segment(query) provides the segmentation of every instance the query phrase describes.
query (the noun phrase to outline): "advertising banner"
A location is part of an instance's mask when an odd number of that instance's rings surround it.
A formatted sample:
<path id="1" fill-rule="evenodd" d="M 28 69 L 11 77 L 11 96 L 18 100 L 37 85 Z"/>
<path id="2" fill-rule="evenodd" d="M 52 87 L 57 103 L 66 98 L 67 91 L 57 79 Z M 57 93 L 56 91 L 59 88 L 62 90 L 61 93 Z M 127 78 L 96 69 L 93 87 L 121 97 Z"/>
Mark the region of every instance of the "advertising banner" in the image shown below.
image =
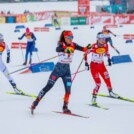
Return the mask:
<path id="1" fill-rule="evenodd" d="M 93 25 L 100 24 L 111 25 L 126 24 L 134 24 L 134 16 L 132 13 L 131 15 L 125 14 L 112 15 L 108 14 L 103 14 L 97 13 L 99 14 L 93 14 L 89 16 L 89 24 Z"/>
<path id="2" fill-rule="evenodd" d="M 19 48 L 24 49 L 25 49 L 27 44 L 28 43 L 24 43 L 20 42 L 22 43 L 18 42 L 12 42 L 11 47 L 11 49 L 21 49 Z"/>
<path id="3" fill-rule="evenodd" d="M 83 15 L 88 16 L 90 11 L 90 0 L 78 0 L 78 13 L 79 15 Z"/>
<path id="4" fill-rule="evenodd" d="M 20 15 L 16 15 L 16 23 L 26 23 L 27 21 L 26 15 L 24 14 Z"/>
<path id="5" fill-rule="evenodd" d="M 0 23 L 6 23 L 6 17 L 4 16 L 0 16 Z"/>
<path id="6" fill-rule="evenodd" d="M 114 24 L 130 24 L 130 16 L 129 15 L 125 15 L 121 14 L 123 15 L 115 15 L 114 18 Z"/>
<path id="7" fill-rule="evenodd" d="M 86 25 L 87 23 L 87 17 L 71 17 L 71 25 Z"/>
<path id="8" fill-rule="evenodd" d="M 32 22 L 36 21 L 35 15 L 33 14 L 29 14 L 25 17 L 27 18 L 27 22 Z"/>
<path id="9" fill-rule="evenodd" d="M 15 23 L 16 21 L 16 20 L 15 16 L 6 16 L 6 22 L 9 23 Z"/>
<path id="10" fill-rule="evenodd" d="M 34 16 L 36 21 L 46 20 L 50 18 L 51 18 L 52 14 L 51 16 L 52 13 L 48 11 L 47 12 L 43 12 L 33 13 Z"/>

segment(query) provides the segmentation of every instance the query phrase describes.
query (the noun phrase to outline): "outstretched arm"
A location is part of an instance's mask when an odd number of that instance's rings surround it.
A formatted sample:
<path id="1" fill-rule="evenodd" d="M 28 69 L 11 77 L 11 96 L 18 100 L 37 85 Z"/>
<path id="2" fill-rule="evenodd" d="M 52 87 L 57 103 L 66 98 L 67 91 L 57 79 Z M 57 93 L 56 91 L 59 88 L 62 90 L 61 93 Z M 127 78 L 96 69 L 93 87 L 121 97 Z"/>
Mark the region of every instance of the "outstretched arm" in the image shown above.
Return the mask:
<path id="1" fill-rule="evenodd" d="M 85 47 L 82 47 L 75 43 L 75 48 L 80 51 L 86 52 L 87 50 L 92 48 L 91 44 L 89 44 Z"/>
<path id="2" fill-rule="evenodd" d="M 109 30 L 109 31 L 112 35 L 116 37 L 116 34 L 115 34 Z"/>
<path id="3" fill-rule="evenodd" d="M 24 35 L 25 37 L 25 32 L 21 37 L 17 38 L 20 40 L 23 39 Z"/>
<path id="4" fill-rule="evenodd" d="M 32 37 L 35 42 L 36 38 L 34 34 L 35 33 L 32 33 Z"/>

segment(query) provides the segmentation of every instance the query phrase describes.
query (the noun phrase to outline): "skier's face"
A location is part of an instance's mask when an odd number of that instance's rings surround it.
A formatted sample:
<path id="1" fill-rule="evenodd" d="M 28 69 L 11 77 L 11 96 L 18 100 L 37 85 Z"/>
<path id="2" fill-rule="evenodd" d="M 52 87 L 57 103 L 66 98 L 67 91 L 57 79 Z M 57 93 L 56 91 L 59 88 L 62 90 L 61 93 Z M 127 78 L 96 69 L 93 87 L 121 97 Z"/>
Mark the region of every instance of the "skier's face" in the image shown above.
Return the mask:
<path id="1" fill-rule="evenodd" d="M 67 36 L 69 37 L 65 37 L 65 42 L 68 44 L 72 43 L 73 37 L 74 36 Z"/>
<path id="2" fill-rule="evenodd" d="M 99 40 L 98 38 L 98 43 L 99 47 L 103 47 L 105 43 L 106 43 L 105 38 L 100 38 Z"/>

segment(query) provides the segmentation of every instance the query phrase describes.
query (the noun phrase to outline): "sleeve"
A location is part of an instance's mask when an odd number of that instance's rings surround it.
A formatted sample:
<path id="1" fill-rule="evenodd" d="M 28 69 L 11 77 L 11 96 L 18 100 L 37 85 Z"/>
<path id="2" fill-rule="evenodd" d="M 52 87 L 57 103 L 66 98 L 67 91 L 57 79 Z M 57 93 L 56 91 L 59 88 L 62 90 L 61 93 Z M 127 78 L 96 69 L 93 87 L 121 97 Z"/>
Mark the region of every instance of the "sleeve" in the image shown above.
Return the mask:
<path id="1" fill-rule="evenodd" d="M 5 47 L 7 52 L 7 56 L 10 56 L 10 50 L 7 44 L 5 42 Z"/>
<path id="2" fill-rule="evenodd" d="M 115 34 L 109 30 L 109 34 L 110 33 L 115 36 Z"/>
<path id="3" fill-rule="evenodd" d="M 75 43 L 74 42 L 75 48 L 75 49 L 81 51 L 85 52 L 86 51 L 86 47 L 82 47 L 79 45 Z"/>
<path id="4" fill-rule="evenodd" d="M 56 52 L 64 52 L 64 49 L 66 48 L 63 48 L 61 43 L 58 43 L 57 47 L 56 48 Z"/>
<path id="5" fill-rule="evenodd" d="M 85 52 L 84 57 L 85 62 L 87 62 L 87 52 L 86 54 Z"/>
<path id="6" fill-rule="evenodd" d="M 25 32 L 20 38 L 21 39 L 23 39 L 24 35 L 25 37 Z"/>
<path id="7" fill-rule="evenodd" d="M 36 38 L 34 34 L 35 33 L 32 33 L 32 37 L 35 42 Z"/>

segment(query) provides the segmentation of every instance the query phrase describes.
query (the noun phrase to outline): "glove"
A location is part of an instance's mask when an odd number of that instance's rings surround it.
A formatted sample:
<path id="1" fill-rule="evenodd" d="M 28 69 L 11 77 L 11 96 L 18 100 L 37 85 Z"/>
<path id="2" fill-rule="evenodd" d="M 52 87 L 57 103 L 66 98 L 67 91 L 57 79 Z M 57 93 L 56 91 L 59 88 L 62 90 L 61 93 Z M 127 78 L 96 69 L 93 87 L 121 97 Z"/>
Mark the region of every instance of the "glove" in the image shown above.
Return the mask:
<path id="1" fill-rule="evenodd" d="M 111 60 L 112 59 L 108 58 L 108 65 L 111 66 L 112 64 L 111 65 Z"/>
<path id="2" fill-rule="evenodd" d="M 73 48 L 69 47 L 68 46 L 65 50 L 66 53 L 71 54 L 72 54 L 73 50 L 74 52 Z"/>
<path id="3" fill-rule="evenodd" d="M 90 45 L 89 43 L 86 47 L 88 48 L 86 49 L 91 49 L 92 47 L 91 43 Z"/>
<path id="4" fill-rule="evenodd" d="M 18 40 L 21 40 L 20 36 L 19 38 L 18 36 Z"/>
<path id="5" fill-rule="evenodd" d="M 89 70 L 89 65 L 86 61 L 85 64 L 85 70 Z"/>
<path id="6" fill-rule="evenodd" d="M 113 35 L 116 37 L 118 35 Z"/>

